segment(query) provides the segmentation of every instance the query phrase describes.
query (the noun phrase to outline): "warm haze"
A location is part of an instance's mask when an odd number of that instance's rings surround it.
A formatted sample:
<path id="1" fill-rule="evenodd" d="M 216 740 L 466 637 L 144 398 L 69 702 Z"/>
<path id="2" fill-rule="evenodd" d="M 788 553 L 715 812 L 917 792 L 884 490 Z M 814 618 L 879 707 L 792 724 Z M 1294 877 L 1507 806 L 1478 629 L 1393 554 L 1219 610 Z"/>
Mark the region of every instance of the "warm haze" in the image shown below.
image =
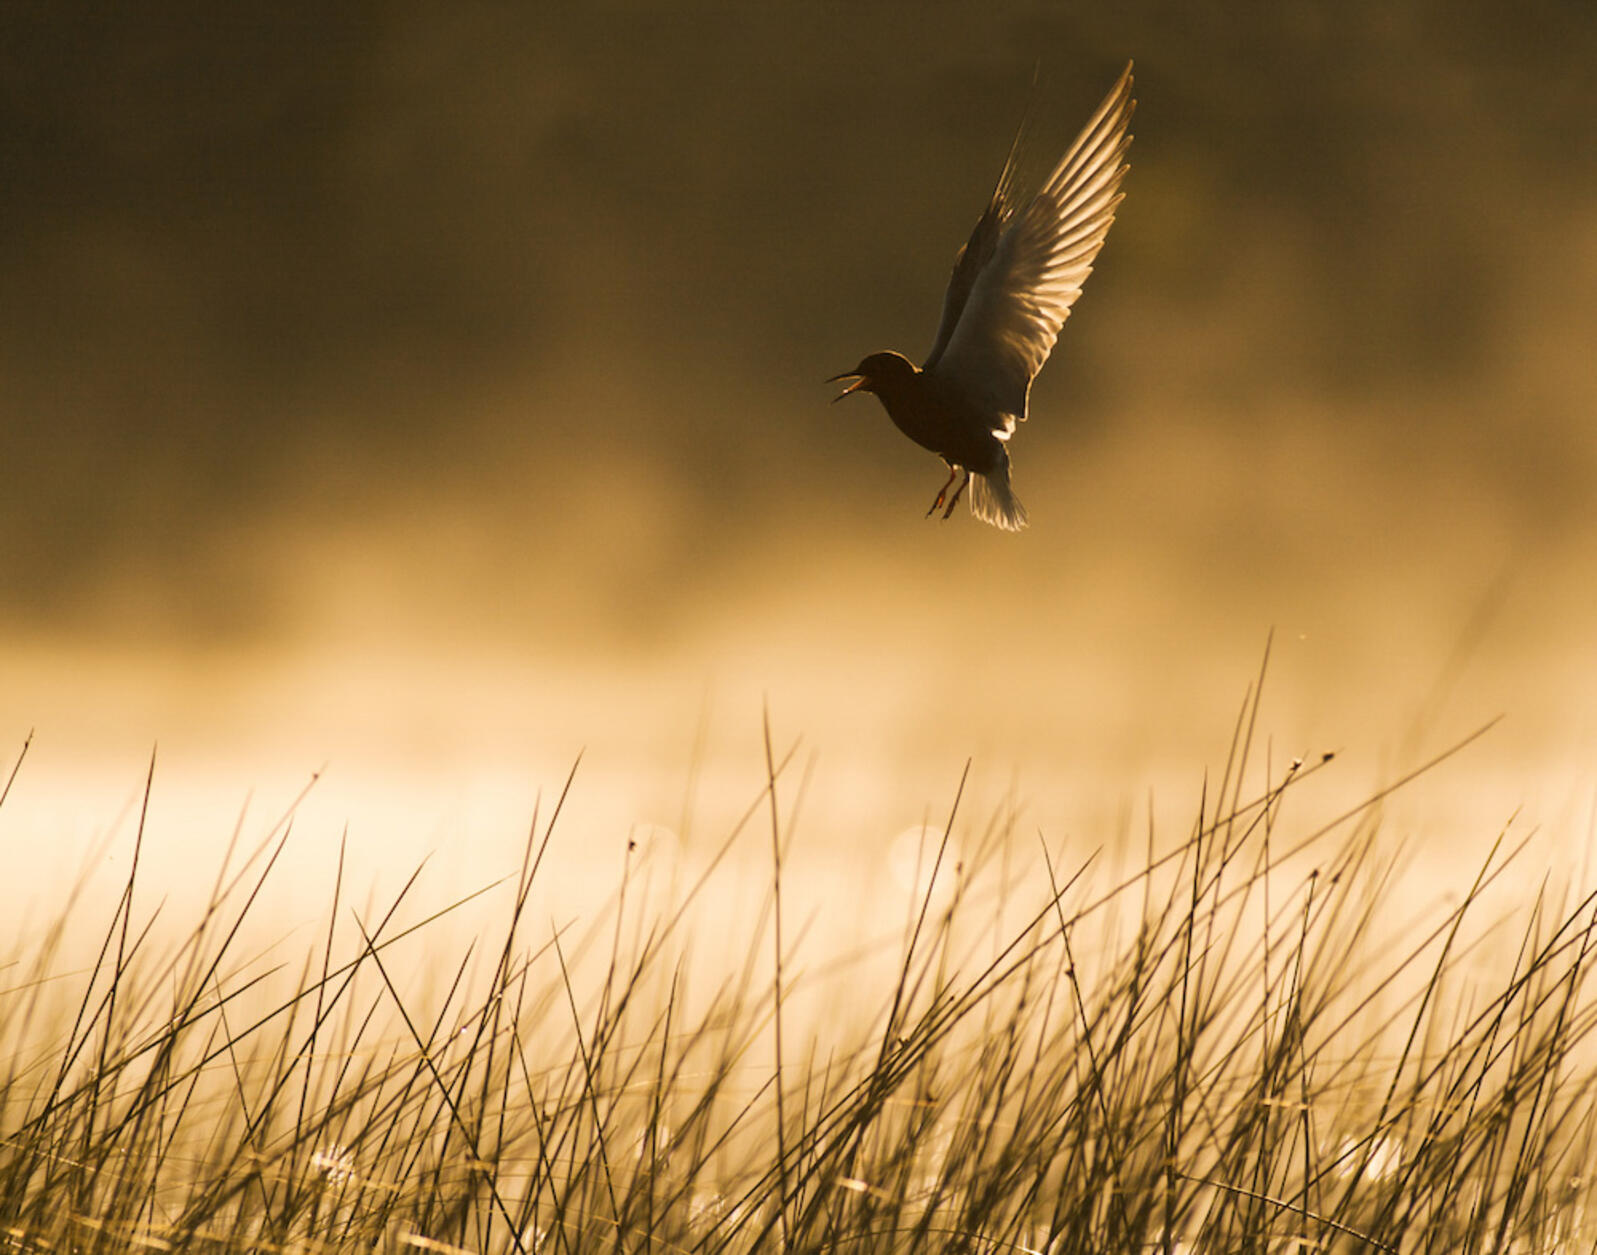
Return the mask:
<path id="1" fill-rule="evenodd" d="M 249 789 L 274 806 L 325 763 L 302 846 L 320 860 L 344 819 L 373 874 L 386 849 L 449 848 L 497 868 L 502 838 L 586 746 L 592 831 L 612 840 L 632 821 L 678 825 L 701 721 L 705 790 L 727 808 L 759 765 L 759 711 L 818 751 L 812 840 L 876 848 L 941 804 L 967 755 L 991 799 L 1011 788 L 1049 831 L 1090 834 L 1156 795 L 1185 806 L 1274 630 L 1266 716 L 1282 755 L 1342 748 L 1354 791 L 1501 712 L 1508 717 L 1445 794 L 1486 832 L 1515 804 L 1578 812 L 1591 787 L 1597 442 L 1592 421 L 1597 19 L 1581 6 L 1446 8 L 1419 3 L 1287 6 L 1250 19 L 1159 2 L 1110 10 L 1013 3 L 966 12 L 578 9 L 275 6 L 248 14 L 177 3 L 95 17 L 49 6 L 12 10 L 4 50 L 7 231 L 0 245 L 0 354 L 9 440 L 0 510 L 0 654 L 12 740 L 38 732 L 9 816 L 71 865 L 133 794 L 159 741 L 157 807 L 196 817 L 208 846 Z M 844 413 L 821 380 L 874 344 L 929 345 L 953 253 L 984 206 L 1037 74 L 1031 151 L 1046 169 L 1132 56 L 1140 101 L 1132 187 L 1080 307 L 1034 391 L 1022 454 L 1032 529 L 1018 537 L 919 517 L 928 467 L 877 414 Z"/>
<path id="2" fill-rule="evenodd" d="M 0 15 L 0 849 L 0 1233 L 25 1250 L 835 1253 L 1592 1250 L 1593 815 L 1597 783 L 1597 108 L 1592 5 L 1398 2 L 871 5 L 25 3 Z M 1067 157 L 1058 193 L 1080 212 L 1009 220 L 946 338 L 937 306 L 1028 111 L 1015 187 L 1039 188 L 1110 90 L 1108 122 L 1082 184 Z M 968 472 L 977 512 L 1023 532 L 921 517 L 937 467 L 864 400 L 838 407 L 826 378 L 853 362 L 907 434 Z M 1133 173 L 1122 171 L 1130 60 L 1138 99 Z M 999 483 L 1012 426 L 1026 515 Z M 1034 244 L 1059 283 L 1020 273 Z"/>

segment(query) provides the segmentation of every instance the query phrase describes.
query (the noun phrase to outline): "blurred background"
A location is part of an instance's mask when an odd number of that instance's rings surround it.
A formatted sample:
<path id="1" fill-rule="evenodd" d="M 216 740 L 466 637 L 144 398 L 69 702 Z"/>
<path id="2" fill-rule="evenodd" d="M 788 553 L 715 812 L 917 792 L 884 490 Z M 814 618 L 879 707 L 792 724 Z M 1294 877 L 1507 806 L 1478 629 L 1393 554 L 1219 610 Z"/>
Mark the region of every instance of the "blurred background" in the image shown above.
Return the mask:
<path id="1" fill-rule="evenodd" d="M 1257 762 L 1339 751 L 1328 812 L 1502 714 L 1399 825 L 1441 849 L 1490 838 L 1519 806 L 1550 830 L 1558 860 L 1584 846 L 1597 740 L 1597 369 L 1597 8 L 1572 2 L 1034 3 L 895 5 L 151 3 L 118 8 L 18 0 L 0 17 L 0 408 L 0 738 L 34 748 L 0 819 L 30 892 L 126 839 L 157 742 L 150 850 L 161 876 L 214 865 L 247 795 L 260 831 L 325 766 L 301 813 L 295 847 L 324 868 L 346 824 L 362 877 L 438 852 L 463 888 L 513 867 L 530 814 L 584 753 L 568 818 L 574 855 L 612 874 L 634 824 L 686 844 L 721 835 L 764 783 L 763 709 L 778 745 L 812 766 L 800 842 L 885 860 L 896 835 L 945 814 L 968 757 L 970 823 L 1008 805 L 1030 827 L 1087 850 L 1168 807 L 1172 839 L 1184 829 L 1273 635 Z M 879 347 L 926 353 L 952 258 L 988 197 L 1038 70 L 1031 158 L 1045 168 L 1133 57 L 1139 104 L 1126 203 L 1013 444 L 1016 486 L 1034 522 L 1021 536 L 921 517 L 944 473 L 865 397 L 834 407 L 824 380 Z"/>

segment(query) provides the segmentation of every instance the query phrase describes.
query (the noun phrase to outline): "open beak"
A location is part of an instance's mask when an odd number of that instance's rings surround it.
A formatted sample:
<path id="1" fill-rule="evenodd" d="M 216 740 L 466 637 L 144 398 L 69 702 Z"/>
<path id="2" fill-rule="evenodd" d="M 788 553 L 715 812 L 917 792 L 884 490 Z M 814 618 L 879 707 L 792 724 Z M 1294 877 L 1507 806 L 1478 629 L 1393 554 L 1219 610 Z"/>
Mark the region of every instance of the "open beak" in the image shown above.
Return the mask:
<path id="1" fill-rule="evenodd" d="M 833 400 L 834 404 L 850 394 L 864 387 L 867 378 L 854 372 L 845 372 L 828 379 L 824 382 L 836 382 L 847 379 L 852 380 Z"/>

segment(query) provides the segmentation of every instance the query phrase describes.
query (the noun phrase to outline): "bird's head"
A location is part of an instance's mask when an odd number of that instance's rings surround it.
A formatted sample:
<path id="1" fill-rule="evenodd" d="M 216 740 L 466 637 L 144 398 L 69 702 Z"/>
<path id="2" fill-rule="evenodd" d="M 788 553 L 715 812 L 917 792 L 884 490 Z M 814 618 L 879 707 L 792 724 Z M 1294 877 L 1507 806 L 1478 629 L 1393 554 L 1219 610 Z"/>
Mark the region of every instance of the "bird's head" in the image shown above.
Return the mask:
<path id="1" fill-rule="evenodd" d="M 825 382 L 850 381 L 840 394 L 834 398 L 835 402 L 856 391 L 864 391 L 878 393 L 917 373 L 917 368 L 901 354 L 891 351 L 882 351 L 867 356 L 853 369 L 830 378 Z"/>

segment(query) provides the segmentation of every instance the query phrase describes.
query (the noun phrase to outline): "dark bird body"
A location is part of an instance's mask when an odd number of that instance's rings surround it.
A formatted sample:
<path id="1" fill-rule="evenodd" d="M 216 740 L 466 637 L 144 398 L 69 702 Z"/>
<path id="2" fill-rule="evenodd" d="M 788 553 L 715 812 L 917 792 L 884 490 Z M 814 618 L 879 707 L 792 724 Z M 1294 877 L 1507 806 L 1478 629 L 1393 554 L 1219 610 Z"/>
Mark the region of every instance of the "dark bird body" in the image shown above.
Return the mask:
<path id="1" fill-rule="evenodd" d="M 1003 462 L 1006 456 L 1001 436 L 988 428 L 979 406 L 966 399 L 959 390 L 930 375 L 896 352 L 886 351 L 867 357 L 868 373 L 875 394 L 898 429 L 915 442 L 955 465 L 986 475 Z"/>
<path id="2" fill-rule="evenodd" d="M 1013 189 L 1019 135 L 988 205 L 956 259 L 933 348 L 921 368 L 892 350 L 874 353 L 834 380 L 852 379 L 838 399 L 855 391 L 874 392 L 899 431 L 942 458 L 951 472 L 927 515 L 942 509 L 946 519 L 969 484 L 974 515 L 1007 531 L 1027 526 L 1027 513 L 1010 488 L 1008 441 L 1027 414 L 1030 384 L 1047 359 L 1112 223 L 1127 165 L 1123 159 L 1132 138 L 1127 130 L 1133 109 L 1130 64 L 1040 190 L 1021 201 Z"/>

